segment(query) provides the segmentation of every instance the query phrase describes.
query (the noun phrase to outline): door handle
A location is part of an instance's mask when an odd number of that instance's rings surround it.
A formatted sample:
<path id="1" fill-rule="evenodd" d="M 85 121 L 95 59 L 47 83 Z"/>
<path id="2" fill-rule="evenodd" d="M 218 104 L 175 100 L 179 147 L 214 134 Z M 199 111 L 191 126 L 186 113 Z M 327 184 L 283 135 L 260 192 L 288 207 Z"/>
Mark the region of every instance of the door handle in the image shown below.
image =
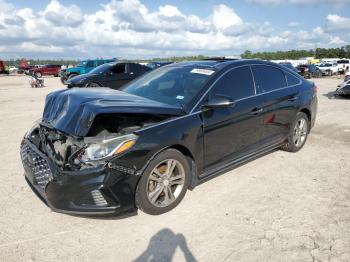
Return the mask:
<path id="1" fill-rule="evenodd" d="M 288 101 L 292 102 L 296 101 L 299 97 L 300 96 L 294 96 L 290 98 L 289 97 Z"/>
<path id="2" fill-rule="evenodd" d="M 253 115 L 257 115 L 263 112 L 263 109 L 261 108 L 255 108 L 249 112 L 251 113 L 249 114 Z"/>

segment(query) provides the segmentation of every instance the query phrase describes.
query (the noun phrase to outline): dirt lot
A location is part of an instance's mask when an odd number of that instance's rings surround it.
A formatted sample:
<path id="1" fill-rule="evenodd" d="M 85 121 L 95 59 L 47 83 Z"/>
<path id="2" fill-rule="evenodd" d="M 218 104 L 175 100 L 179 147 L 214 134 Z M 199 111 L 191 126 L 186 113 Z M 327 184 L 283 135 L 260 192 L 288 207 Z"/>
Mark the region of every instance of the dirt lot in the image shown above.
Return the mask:
<path id="1" fill-rule="evenodd" d="M 330 99 L 330 93 L 341 80 L 335 78 L 316 80 L 319 90 L 319 109 L 317 122 L 303 150 L 295 154 L 277 151 L 245 165 L 208 182 L 189 192 L 181 204 L 170 213 L 155 217 L 140 212 L 137 216 L 122 218 L 95 219 L 71 216 L 52 212 L 38 199 L 25 182 L 19 154 L 19 144 L 23 135 L 42 114 L 45 94 L 62 87 L 58 78 L 45 78 L 47 87 L 40 89 L 29 89 L 27 77 L 7 76 L 0 79 L 0 261 L 170 261 L 232 261 L 350 261 L 350 100 L 340 99 Z"/>

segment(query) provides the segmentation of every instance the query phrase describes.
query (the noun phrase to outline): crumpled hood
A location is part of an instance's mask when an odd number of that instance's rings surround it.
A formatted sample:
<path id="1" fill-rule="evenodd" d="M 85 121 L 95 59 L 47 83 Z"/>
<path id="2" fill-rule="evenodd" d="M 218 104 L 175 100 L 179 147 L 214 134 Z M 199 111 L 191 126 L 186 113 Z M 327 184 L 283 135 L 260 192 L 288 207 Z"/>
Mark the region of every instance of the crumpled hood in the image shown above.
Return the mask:
<path id="1" fill-rule="evenodd" d="M 87 135 L 92 124 L 96 116 L 100 114 L 117 113 L 130 113 L 164 115 L 171 115 L 178 116 L 185 113 L 181 108 L 165 104 L 145 98 L 119 91 L 106 88 L 86 88 L 82 89 L 74 88 L 72 89 L 66 89 L 53 92 L 47 95 L 43 116 L 43 121 L 58 130 L 70 135 L 79 136 L 83 137 Z"/>

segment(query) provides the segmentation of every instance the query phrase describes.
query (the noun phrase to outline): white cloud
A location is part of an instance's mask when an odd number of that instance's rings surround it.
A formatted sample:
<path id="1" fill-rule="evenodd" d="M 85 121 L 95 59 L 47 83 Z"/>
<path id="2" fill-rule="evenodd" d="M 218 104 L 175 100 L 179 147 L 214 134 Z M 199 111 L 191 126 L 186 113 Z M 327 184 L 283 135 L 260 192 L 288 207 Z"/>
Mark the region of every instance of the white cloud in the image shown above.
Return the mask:
<path id="1" fill-rule="evenodd" d="M 335 31 L 350 30 L 350 18 L 346 17 L 342 17 L 338 15 L 334 14 L 331 14 L 327 16 L 327 29 L 331 31 Z"/>
<path id="2" fill-rule="evenodd" d="M 294 21 L 288 23 L 288 27 L 297 27 L 301 26 L 301 23 Z"/>
<path id="3" fill-rule="evenodd" d="M 247 49 L 253 50 L 299 48 L 312 48 L 316 46 L 333 46 L 344 42 L 343 36 L 337 36 L 329 32 L 329 28 L 334 28 L 339 21 L 334 15 L 327 16 L 327 28 L 317 27 L 310 31 L 296 31 L 275 32 L 273 25 L 268 22 L 257 24 L 246 21 L 232 8 L 225 5 L 213 6 L 213 11 L 206 19 L 192 14 L 184 14 L 174 5 L 164 5 L 153 11 L 149 10 L 140 0 L 112 0 L 108 3 L 103 5 L 94 13 L 84 14 L 78 6 L 74 5 L 65 6 L 57 0 L 53 0 L 41 10 L 36 12 L 30 8 L 18 9 L 4 1 L 0 0 L 0 49 L 3 55 L 10 57 L 19 57 L 23 56 L 34 57 L 42 56 L 83 58 L 90 57 L 112 57 L 141 58 L 155 56 L 165 56 L 199 54 L 222 55 L 238 54 Z"/>

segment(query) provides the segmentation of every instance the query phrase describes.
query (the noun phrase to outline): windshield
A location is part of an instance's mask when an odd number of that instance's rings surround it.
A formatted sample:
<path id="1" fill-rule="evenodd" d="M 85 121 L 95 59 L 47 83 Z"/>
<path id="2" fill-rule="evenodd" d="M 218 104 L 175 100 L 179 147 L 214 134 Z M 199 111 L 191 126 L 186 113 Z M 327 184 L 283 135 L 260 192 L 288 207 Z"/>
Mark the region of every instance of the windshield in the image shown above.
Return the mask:
<path id="1" fill-rule="evenodd" d="M 87 63 L 87 61 L 83 61 L 79 63 L 78 63 L 76 67 L 85 67 Z"/>
<path id="2" fill-rule="evenodd" d="M 173 105 L 183 106 L 190 102 L 203 87 L 209 78 L 214 72 L 213 70 L 188 67 L 162 67 L 149 73 L 125 86 L 122 91 L 144 97 L 149 99 L 168 104 Z"/>
<path id="3" fill-rule="evenodd" d="M 111 68 L 111 65 L 109 64 L 105 64 L 101 65 L 95 68 L 88 73 L 90 74 L 101 74 L 107 71 Z"/>

